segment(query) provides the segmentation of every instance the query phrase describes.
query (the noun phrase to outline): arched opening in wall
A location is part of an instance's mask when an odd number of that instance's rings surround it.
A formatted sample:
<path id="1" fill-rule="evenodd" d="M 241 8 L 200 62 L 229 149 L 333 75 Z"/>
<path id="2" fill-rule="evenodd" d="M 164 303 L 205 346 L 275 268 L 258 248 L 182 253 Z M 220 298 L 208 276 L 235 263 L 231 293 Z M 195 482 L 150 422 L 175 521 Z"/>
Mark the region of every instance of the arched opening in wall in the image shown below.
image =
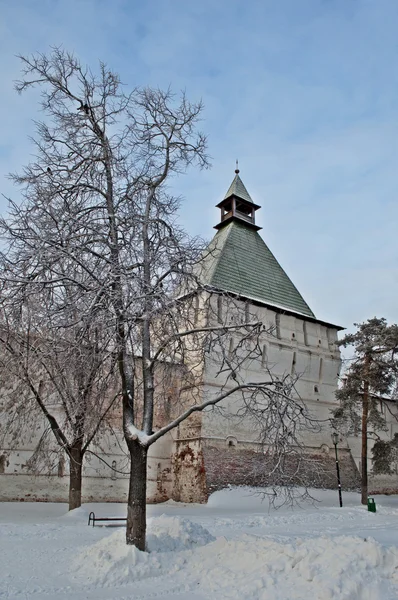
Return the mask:
<path id="1" fill-rule="evenodd" d="M 226 441 L 229 448 L 235 448 L 237 445 L 237 440 L 235 437 L 229 436 Z"/>
<path id="2" fill-rule="evenodd" d="M 111 478 L 112 480 L 116 480 L 117 476 L 116 473 L 116 469 L 117 465 L 116 460 L 113 460 L 112 463 L 112 471 Z"/>
<path id="3" fill-rule="evenodd" d="M 4 474 L 5 473 L 6 461 L 6 455 L 0 455 L 0 474 Z"/>

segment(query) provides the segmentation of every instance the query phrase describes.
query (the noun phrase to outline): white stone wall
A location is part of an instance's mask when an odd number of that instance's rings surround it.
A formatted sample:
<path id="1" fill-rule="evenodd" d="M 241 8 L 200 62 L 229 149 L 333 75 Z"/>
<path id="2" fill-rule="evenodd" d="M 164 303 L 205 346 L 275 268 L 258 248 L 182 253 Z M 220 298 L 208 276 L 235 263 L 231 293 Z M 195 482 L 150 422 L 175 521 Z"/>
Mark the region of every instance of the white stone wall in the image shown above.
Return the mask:
<path id="1" fill-rule="evenodd" d="M 263 360 L 276 374 L 298 374 L 297 390 L 315 418 L 323 423 L 322 431 L 315 433 L 304 433 L 304 441 L 309 449 L 325 452 L 332 448 L 329 421 L 332 409 L 336 407 L 335 392 L 341 365 L 340 354 L 337 344 L 337 329 L 319 322 L 312 322 L 298 316 L 283 314 L 270 308 L 236 301 L 242 313 L 251 320 L 259 320 L 266 326 L 261 341 L 266 356 L 246 365 L 243 375 L 246 380 L 261 381 L 267 375 Z M 29 432 L 15 451 L 0 450 L 6 459 L 3 463 L 4 474 L 0 473 L 0 500 L 22 499 L 67 500 L 68 481 L 66 460 L 63 476 L 59 476 L 57 465 L 37 478 L 27 472 L 26 465 L 42 432 L 40 427 L 33 432 Z M 84 466 L 83 497 L 84 501 L 126 501 L 128 485 L 128 459 L 122 434 L 107 435 L 94 450 L 99 457 L 88 455 Z M 186 454 L 184 460 L 189 462 L 190 457 L 184 450 L 185 446 L 178 439 L 178 429 L 150 447 L 148 463 L 148 501 L 161 501 L 171 497 L 176 482 L 173 478 L 178 471 L 174 463 L 172 472 L 171 457 L 176 457 L 180 451 Z M 201 422 L 197 435 L 208 441 L 215 440 L 217 444 L 234 445 L 243 449 L 253 447 L 258 436 L 250 423 L 233 421 L 218 410 L 208 410 L 197 417 Z M 218 394 L 223 381 L 216 377 L 215 366 L 210 356 L 206 363 L 204 394 Z M 351 438 L 341 441 L 340 447 L 350 448 L 358 467 L 360 459 L 360 438 Z M 388 414 L 389 430 L 383 437 L 390 439 L 398 430 L 398 422 L 393 415 Z M 221 404 L 227 413 L 236 413 L 238 399 L 231 396 Z M 225 306 L 221 306 L 222 322 L 236 323 L 236 314 Z M 198 317 L 197 322 L 201 322 L 206 310 L 203 296 L 197 304 Z M 217 322 L 219 306 L 216 299 L 212 299 L 212 317 Z M 187 488 L 182 467 L 178 476 Z M 200 440 L 197 439 L 198 449 L 194 451 L 200 456 Z M 395 405 L 391 405 L 391 412 L 396 412 Z"/>
<path id="2" fill-rule="evenodd" d="M 66 459 L 62 476 L 56 462 L 51 470 L 45 469 L 38 474 L 32 474 L 27 468 L 26 464 L 35 449 L 35 437 L 29 443 L 13 450 L 2 449 L 0 453 L 5 457 L 0 475 L 0 501 L 23 500 L 63 501 L 68 502 L 68 463 Z M 129 460 L 122 433 L 118 432 L 114 435 L 102 437 L 100 447 L 94 445 L 92 449 L 97 456 L 87 453 L 84 460 L 82 489 L 84 502 L 101 501 L 123 502 L 127 500 Z M 150 447 L 148 454 L 148 467 L 147 496 L 148 502 L 158 502 L 166 500 L 171 496 L 172 485 L 171 460 L 173 441 L 171 434 L 167 434 Z"/>
<path id="3" fill-rule="evenodd" d="M 265 325 L 267 330 L 262 336 L 261 343 L 264 347 L 268 367 L 275 373 L 280 375 L 296 373 L 299 377 L 297 391 L 306 403 L 315 418 L 325 423 L 320 433 L 307 433 L 304 438 L 306 445 L 313 448 L 332 447 L 328 420 L 331 416 L 330 412 L 336 405 L 335 393 L 341 365 L 340 352 L 336 344 L 337 338 L 337 329 L 318 322 L 311 322 L 296 316 L 282 314 L 272 309 L 261 306 L 250 305 L 249 309 L 253 320 L 258 319 Z M 232 436 L 242 442 L 253 442 L 257 436 L 250 425 L 243 423 L 235 424 L 229 419 L 224 417 L 218 410 L 208 410 L 203 417 L 202 434 L 203 438 L 225 439 Z M 216 374 L 216 365 L 209 359 L 205 379 L 207 385 L 205 393 L 216 394 L 223 382 Z M 260 381 L 266 377 L 266 369 L 263 364 L 263 359 L 250 362 L 244 373 L 245 380 Z M 221 404 L 229 412 L 237 407 L 231 408 L 235 401 L 231 396 Z"/>

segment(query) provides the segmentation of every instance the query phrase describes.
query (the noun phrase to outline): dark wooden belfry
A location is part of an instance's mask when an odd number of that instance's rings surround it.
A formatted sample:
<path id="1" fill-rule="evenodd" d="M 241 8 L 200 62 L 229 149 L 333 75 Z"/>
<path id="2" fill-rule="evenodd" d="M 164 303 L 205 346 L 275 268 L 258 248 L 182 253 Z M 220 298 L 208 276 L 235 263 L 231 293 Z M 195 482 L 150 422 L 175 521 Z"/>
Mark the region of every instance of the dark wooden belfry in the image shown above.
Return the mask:
<path id="1" fill-rule="evenodd" d="M 223 200 L 217 206 L 221 211 L 221 220 L 219 224 L 214 227 L 220 229 L 232 221 L 238 221 L 243 222 L 250 227 L 256 230 L 262 229 L 255 224 L 255 211 L 262 207 L 253 202 L 242 181 L 239 175 L 238 167 L 235 171 L 235 176 Z"/>

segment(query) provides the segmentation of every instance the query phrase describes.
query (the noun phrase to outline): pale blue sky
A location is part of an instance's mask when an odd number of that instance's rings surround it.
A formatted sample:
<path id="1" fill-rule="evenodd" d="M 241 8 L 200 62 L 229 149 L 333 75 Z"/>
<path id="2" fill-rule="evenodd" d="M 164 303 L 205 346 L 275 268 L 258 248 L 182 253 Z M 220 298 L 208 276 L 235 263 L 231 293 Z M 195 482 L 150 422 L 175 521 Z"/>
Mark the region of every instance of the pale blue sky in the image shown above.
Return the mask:
<path id="1" fill-rule="evenodd" d="M 164 87 L 170 84 L 176 91 L 185 88 L 191 100 L 202 98 L 205 104 L 203 128 L 208 134 L 213 168 L 205 172 L 191 172 L 174 182 L 174 190 L 185 197 L 181 218 L 189 232 L 210 238 L 219 215 L 214 206 L 226 192 L 234 174 L 235 158 L 239 158 L 242 179 L 256 203 L 263 207 L 257 214 L 264 239 L 319 318 L 347 326 L 375 315 L 398 322 L 398 0 L 203 0 L 199 2 L 176 0 L 14 0 L 0 0 L 0 57 L 1 71 L 0 116 L 0 191 L 18 198 L 5 175 L 28 161 L 32 148 L 27 136 L 33 132 L 31 119 L 39 117 L 34 92 L 18 98 L 11 83 L 20 75 L 16 53 L 46 52 L 51 45 L 63 45 L 92 66 L 100 58 L 119 73 L 128 87 L 145 84 Z"/>

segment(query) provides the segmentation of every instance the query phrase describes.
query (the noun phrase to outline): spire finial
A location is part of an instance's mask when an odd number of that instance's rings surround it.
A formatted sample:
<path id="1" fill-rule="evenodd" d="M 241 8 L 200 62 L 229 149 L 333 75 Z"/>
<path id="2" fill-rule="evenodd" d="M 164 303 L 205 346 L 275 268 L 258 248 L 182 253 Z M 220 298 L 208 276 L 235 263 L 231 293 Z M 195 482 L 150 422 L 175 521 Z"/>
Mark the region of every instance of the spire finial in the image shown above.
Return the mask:
<path id="1" fill-rule="evenodd" d="M 240 171 L 239 170 L 238 163 L 238 159 L 236 159 L 236 166 L 235 173 L 238 174 L 239 174 Z"/>

